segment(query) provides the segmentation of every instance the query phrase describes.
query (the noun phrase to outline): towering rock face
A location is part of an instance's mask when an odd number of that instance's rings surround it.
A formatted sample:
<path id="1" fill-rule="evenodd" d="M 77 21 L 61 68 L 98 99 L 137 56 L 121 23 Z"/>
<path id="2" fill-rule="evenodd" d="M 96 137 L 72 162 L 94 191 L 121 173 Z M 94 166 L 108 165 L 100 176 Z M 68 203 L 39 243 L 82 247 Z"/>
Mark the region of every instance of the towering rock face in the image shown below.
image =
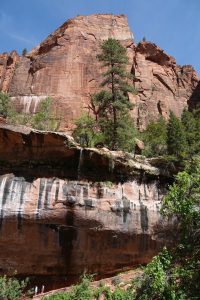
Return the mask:
<path id="1" fill-rule="evenodd" d="M 14 77 L 9 85 L 9 91 L 18 110 L 28 113 L 32 113 L 36 112 L 40 101 L 47 96 L 52 96 L 55 100 L 55 105 L 57 110 L 62 112 L 64 119 L 63 128 L 70 128 L 73 119 L 79 116 L 86 107 L 91 94 L 99 90 L 99 86 L 102 80 L 102 69 L 97 57 L 100 52 L 100 46 L 102 42 L 110 37 L 116 38 L 126 47 L 129 59 L 129 64 L 128 68 L 135 76 L 133 83 L 136 87 L 138 91 L 138 95 L 130 95 L 130 101 L 135 104 L 132 114 L 139 128 L 144 128 L 150 119 L 154 119 L 162 114 L 166 119 L 171 109 L 179 116 L 188 102 L 192 105 L 196 100 L 196 96 L 190 99 L 198 83 L 198 77 L 192 66 L 178 66 L 173 58 L 166 54 L 158 47 L 154 44 L 148 42 L 144 42 L 134 45 L 132 34 L 128 26 L 127 19 L 123 14 L 118 16 L 110 15 L 91 15 L 89 16 L 80 16 L 70 20 L 65 23 L 25 57 L 21 57 L 15 69 Z"/>
<path id="2" fill-rule="evenodd" d="M 64 134 L 47 133 L 12 127 L 7 125 L 1 125 L 0 132 L 0 246 L 0 272 L 10 274 L 17 270 L 19 275 L 30 276 L 37 276 L 44 283 L 45 278 L 51 284 L 51 279 L 63 282 L 65 276 L 69 280 L 80 275 L 85 270 L 101 276 L 119 271 L 140 264 L 147 263 L 153 255 L 157 253 L 163 241 L 156 236 L 154 227 L 158 224 L 160 217 L 159 209 L 162 199 L 166 192 L 166 186 L 169 181 L 167 174 L 153 164 L 153 161 L 134 159 L 131 155 L 127 157 L 120 152 L 111 152 L 106 149 L 81 149 L 74 143 L 72 139 Z"/>
<path id="3" fill-rule="evenodd" d="M 66 22 L 37 47 L 30 52 L 26 58 L 22 57 L 16 69 L 14 77 L 9 90 L 10 95 L 13 96 L 16 103 L 19 109 L 28 102 L 34 102 L 39 100 L 32 100 L 34 95 L 40 99 L 49 96 L 53 96 L 58 107 L 62 107 L 64 117 L 68 125 L 72 119 L 77 117 L 85 107 L 89 100 L 89 96 L 97 90 L 102 79 L 100 75 L 100 67 L 97 61 L 97 55 L 100 50 L 100 43 L 109 37 L 113 37 L 122 41 L 131 41 L 132 35 L 129 30 L 126 17 L 122 16 L 100 15 L 94 15 L 86 17 L 80 16 Z M 30 112 L 33 112 L 34 103 L 30 107 Z"/>
<path id="4" fill-rule="evenodd" d="M 8 92 L 12 78 L 14 74 L 16 64 L 19 59 L 19 58 L 18 54 L 14 51 L 10 53 L 8 53 L 0 54 L 0 91 L 4 92 Z"/>
<path id="5" fill-rule="evenodd" d="M 170 110 L 174 112 L 180 118 L 183 109 L 197 102 L 197 95 L 193 96 L 193 93 L 197 86 L 199 79 L 193 67 L 188 65 L 182 67 L 176 64 L 175 59 L 165 53 L 157 45 L 147 42 L 140 42 L 135 48 L 133 70 L 135 77 L 135 85 L 138 91 L 137 95 L 132 97 L 135 104 L 135 117 L 139 128 L 145 128 L 149 121 L 150 120 L 154 120 L 158 115 L 162 115 L 166 119 L 168 118 Z M 193 97 L 192 101 L 189 100 L 194 96 Z"/>

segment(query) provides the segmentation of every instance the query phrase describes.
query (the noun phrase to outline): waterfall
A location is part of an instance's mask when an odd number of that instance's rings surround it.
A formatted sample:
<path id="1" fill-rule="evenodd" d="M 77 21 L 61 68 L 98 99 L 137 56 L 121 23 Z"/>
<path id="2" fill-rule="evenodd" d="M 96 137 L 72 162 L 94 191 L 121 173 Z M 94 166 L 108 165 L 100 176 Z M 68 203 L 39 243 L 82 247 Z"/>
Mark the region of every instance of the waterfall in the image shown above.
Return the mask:
<path id="1" fill-rule="evenodd" d="M 25 96 L 20 98 L 20 105 L 22 105 L 23 109 L 22 108 L 22 112 L 28 114 L 32 113 L 36 113 L 36 111 L 41 100 L 41 98 L 37 96 Z"/>
<path id="2" fill-rule="evenodd" d="M 47 97 L 45 96 L 39 96 L 31 95 L 29 96 L 24 96 L 16 97 L 12 97 L 12 100 L 15 106 L 17 107 L 19 106 L 21 113 L 27 114 L 36 113 L 38 109 L 38 107 L 41 101 Z"/>

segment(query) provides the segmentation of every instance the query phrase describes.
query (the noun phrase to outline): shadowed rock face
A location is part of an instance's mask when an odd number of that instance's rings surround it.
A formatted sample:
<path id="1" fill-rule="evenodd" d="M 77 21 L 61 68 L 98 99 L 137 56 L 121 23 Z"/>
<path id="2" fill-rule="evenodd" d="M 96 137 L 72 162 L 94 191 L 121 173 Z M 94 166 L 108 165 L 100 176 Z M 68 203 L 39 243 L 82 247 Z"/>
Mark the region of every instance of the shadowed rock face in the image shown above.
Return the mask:
<path id="1" fill-rule="evenodd" d="M 116 16 L 107 14 L 109 15 L 100 15 L 80 16 L 66 22 L 26 56 L 20 58 L 15 68 L 14 76 L 5 89 L 13 97 L 13 101 L 18 110 L 27 113 L 33 113 L 37 111 L 40 101 L 47 96 L 52 96 L 55 101 L 54 105 L 58 112 L 62 111 L 64 118 L 62 127 L 71 129 L 72 120 L 80 115 L 81 111 L 86 108 L 91 94 L 97 92 L 102 81 L 102 69 L 97 59 L 102 42 L 110 37 L 115 38 L 120 41 L 127 50 L 129 61 L 127 69 L 133 73 L 135 77 L 133 84 L 138 91 L 138 95 L 129 95 L 130 101 L 134 103 L 134 108 L 132 112 L 132 116 L 140 129 L 145 128 L 150 119 L 154 119 L 161 115 L 168 119 L 169 109 L 179 116 L 191 97 L 198 83 L 199 79 L 194 69 L 190 66 L 178 66 L 174 59 L 153 43 L 147 42 L 143 42 L 135 45 L 125 16 L 121 15 Z M 189 104 L 191 106 L 195 102 L 198 95 L 193 97 Z"/>
<path id="2" fill-rule="evenodd" d="M 170 179 L 163 174 L 161 169 L 152 165 L 147 161 L 125 157 L 121 152 L 111 152 L 105 149 L 87 149 L 81 150 L 71 138 L 64 134 L 41 132 L 24 128 L 14 128 L 3 124 L 0 128 L 0 168 L 1 172 L 0 179 L 0 273 L 12 274 L 15 269 L 22 276 L 34 276 L 44 282 L 46 276 L 50 285 L 55 280 L 62 282 L 66 276 L 68 281 L 79 276 L 85 270 L 103 276 L 140 264 L 147 263 L 158 251 L 163 242 L 154 234 L 154 227 L 160 220 L 159 210 L 162 199 L 166 192 L 166 186 Z M 64 167 L 60 164 L 64 161 Z"/>
<path id="3" fill-rule="evenodd" d="M 159 208 L 163 193 L 155 180 L 148 183 L 133 181 L 108 187 L 104 184 L 93 184 L 89 182 L 61 180 L 57 178 L 39 178 L 29 182 L 23 177 L 17 177 L 12 174 L 0 176 L 1 214 L 1 233 L 0 244 L 1 248 L 0 263 L 2 270 L 7 273 L 11 273 L 17 268 L 19 274 L 34 275 L 77 275 L 82 273 L 86 267 L 91 272 L 103 274 L 120 270 L 122 267 L 135 265 L 147 262 L 158 249 L 157 241 L 151 235 L 153 231 L 153 226 L 159 219 Z"/>

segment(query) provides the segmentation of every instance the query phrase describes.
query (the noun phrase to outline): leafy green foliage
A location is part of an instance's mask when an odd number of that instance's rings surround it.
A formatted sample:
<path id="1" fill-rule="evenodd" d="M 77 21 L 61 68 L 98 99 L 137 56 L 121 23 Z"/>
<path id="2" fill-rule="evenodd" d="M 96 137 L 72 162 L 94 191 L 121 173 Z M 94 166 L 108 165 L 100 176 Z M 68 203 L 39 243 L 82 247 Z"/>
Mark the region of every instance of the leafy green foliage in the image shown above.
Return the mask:
<path id="1" fill-rule="evenodd" d="M 187 167 L 185 171 L 179 173 L 176 177 L 176 182 L 170 187 L 169 192 L 163 203 L 162 212 L 164 216 L 176 218 L 179 228 L 179 235 L 181 247 L 182 254 L 186 255 L 195 256 L 200 253 L 200 157 L 198 156 L 193 159 L 191 164 Z"/>
<path id="2" fill-rule="evenodd" d="M 81 117 L 75 121 L 76 128 L 75 129 L 73 132 L 73 136 L 78 143 L 83 147 L 91 147 L 95 146 L 96 143 L 100 142 L 104 142 L 104 138 L 102 133 L 97 131 L 96 126 L 96 120 L 88 115 L 89 114 L 83 113 Z"/>
<path id="3" fill-rule="evenodd" d="M 83 275 L 81 278 L 81 282 L 73 287 L 71 291 L 58 293 L 48 297 L 45 297 L 44 300 L 90 300 L 99 299 L 102 295 L 104 300 L 134 300 L 134 292 L 130 289 L 124 290 L 118 287 L 113 291 L 112 291 L 110 287 L 103 285 L 102 285 L 98 288 L 92 288 L 91 282 L 92 278 L 91 276 L 87 275 Z"/>
<path id="4" fill-rule="evenodd" d="M 40 130 L 53 131 L 59 130 L 58 129 L 60 124 L 60 120 L 53 114 L 52 110 L 52 99 L 51 97 L 47 97 L 47 98 L 42 101 L 41 101 L 40 105 L 39 112 L 32 116 L 31 123 L 32 127 Z"/>
<path id="5" fill-rule="evenodd" d="M 139 300 L 139 299 L 143 300 L 164 299 L 162 300 L 173 299 L 178 299 L 173 297 L 174 292 L 174 288 L 171 284 L 168 276 L 167 271 L 171 264 L 171 258 L 168 252 L 165 248 L 158 256 L 154 257 L 150 263 L 147 266 L 144 271 L 144 273 L 140 280 L 135 281 L 134 284 L 136 287 L 136 295 L 135 299 Z"/>
<path id="6" fill-rule="evenodd" d="M 125 113 L 125 115 L 121 114 L 121 118 L 118 121 L 118 125 L 116 129 L 115 146 L 116 144 L 117 149 L 120 149 L 124 151 L 131 152 L 134 150 L 135 140 L 136 134 L 137 136 L 137 132 L 134 126 L 133 127 L 133 122 L 130 116 L 129 115 Z M 111 119 L 107 121 L 101 119 L 99 122 L 102 133 L 103 131 L 104 143 L 111 149 L 113 149 L 113 141 L 111 138 L 111 134 L 114 130 L 115 125 L 113 121 Z"/>
<path id="7" fill-rule="evenodd" d="M 147 128 L 141 135 L 142 138 L 146 146 L 144 151 L 143 154 L 148 157 L 164 155 L 167 153 L 167 147 L 166 143 L 167 137 L 167 124 L 164 119 L 161 117 L 156 121 L 151 121 L 147 127 Z"/>
<path id="8" fill-rule="evenodd" d="M 23 292 L 26 287 L 28 283 L 28 279 L 21 281 L 20 281 L 13 277 L 12 278 L 8 278 L 6 275 L 2 277 L 0 277 L 0 299 L 13 300 L 17 300 L 22 298 Z"/>
<path id="9" fill-rule="evenodd" d="M 39 112 L 33 115 L 18 113 L 17 112 L 11 102 L 11 99 L 7 94 L 0 92 L 0 115 L 7 119 L 7 122 L 12 124 L 15 125 L 24 125 L 31 126 L 34 128 L 41 130 L 47 130 L 55 131 L 59 129 L 61 118 L 61 114 L 60 113 L 58 118 L 57 113 L 53 112 L 52 105 L 52 98 L 50 97 L 46 97 L 48 98 L 42 100 L 40 104 Z"/>
<path id="10" fill-rule="evenodd" d="M 165 197 L 162 209 L 163 216 L 174 223 L 174 230 L 176 230 L 177 244 L 171 251 L 163 250 L 160 255 L 154 257 L 145 269 L 144 274 L 134 285 L 136 289 L 135 299 L 147 300 L 160 299 L 176 299 L 174 300 L 200 299 L 200 288 L 199 284 L 200 280 L 200 197 L 200 157 L 196 156 L 193 160 L 187 167 L 185 171 L 179 173 L 176 177 L 176 181 L 170 188 L 168 195 Z"/>
<path id="11" fill-rule="evenodd" d="M 187 143 L 188 157 L 191 157 L 196 154 L 200 153 L 200 110 L 194 110 L 191 112 L 184 110 L 182 115 L 181 120 L 185 130 L 186 139 Z"/>
<path id="12" fill-rule="evenodd" d="M 187 147 L 186 136 L 184 128 L 181 122 L 174 114 L 175 113 L 170 112 L 170 115 L 167 127 L 167 146 L 168 154 L 170 155 L 174 155 L 180 158 L 182 158 L 186 156 L 187 151 Z"/>
<path id="13" fill-rule="evenodd" d="M 55 294 L 49 297 L 45 297 L 44 299 L 53 300 L 92 300 L 93 298 L 93 289 L 91 288 L 91 284 L 92 276 L 88 275 L 83 275 L 81 278 L 81 282 L 73 287 L 71 291 L 67 293 L 66 292 L 62 292 L 57 294 Z"/>
<path id="14" fill-rule="evenodd" d="M 181 120 L 179 120 L 171 111 L 170 116 L 168 123 L 167 124 L 162 117 L 156 121 L 151 121 L 146 130 L 141 133 L 141 137 L 145 144 L 145 149 L 143 154 L 149 157 L 155 156 L 162 155 L 180 160 L 183 158 L 192 158 L 192 156 L 200 153 L 200 109 L 198 110 L 193 110 L 192 112 L 184 110 L 182 114 Z"/>
<path id="15" fill-rule="evenodd" d="M 8 95 L 2 92 L 0 92 L 0 115 L 4 117 L 8 117 L 12 115 L 13 112 L 10 98 Z"/>

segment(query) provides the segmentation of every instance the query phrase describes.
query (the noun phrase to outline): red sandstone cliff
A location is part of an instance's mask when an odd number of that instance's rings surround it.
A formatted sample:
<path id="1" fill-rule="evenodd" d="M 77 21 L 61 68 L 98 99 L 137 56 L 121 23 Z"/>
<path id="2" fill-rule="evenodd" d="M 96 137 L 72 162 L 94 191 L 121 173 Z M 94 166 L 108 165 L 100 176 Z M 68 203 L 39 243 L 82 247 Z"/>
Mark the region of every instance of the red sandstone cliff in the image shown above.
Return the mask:
<path id="1" fill-rule="evenodd" d="M 8 91 L 14 74 L 17 61 L 19 60 L 19 57 L 15 50 L 14 52 L 8 53 L 0 54 L 0 91 L 6 92 Z"/>
<path id="2" fill-rule="evenodd" d="M 17 269 L 20 275 L 26 275 L 53 277 L 78 276 L 87 267 L 89 271 L 100 274 L 111 273 L 141 263 L 146 263 L 158 250 L 161 241 L 154 235 L 154 227 L 160 219 L 159 208 L 169 178 L 163 173 L 162 169 L 152 165 L 152 161 L 140 161 L 117 152 L 110 152 L 105 149 L 82 149 L 69 137 L 63 133 L 51 133 L 0 125 L 0 273 L 11 273 Z M 66 122 L 65 126 L 69 126 L 72 119 L 78 116 L 87 103 L 89 95 L 97 90 L 101 81 L 100 66 L 96 58 L 103 40 L 112 37 L 120 40 L 127 49 L 129 60 L 129 68 L 135 76 L 134 83 L 138 91 L 137 95 L 130 95 L 130 99 L 135 105 L 132 113 L 139 127 L 144 128 L 149 120 L 161 114 L 167 118 L 170 109 L 179 115 L 186 104 L 195 105 L 198 101 L 199 90 L 198 77 L 191 66 L 178 67 L 174 59 L 165 53 L 155 45 L 145 41 L 135 46 L 125 16 L 94 15 L 86 17 L 78 17 L 67 22 L 25 57 L 18 57 L 16 53 L 0 55 L 0 89 L 9 93 L 18 109 L 28 113 L 34 113 L 40 100 L 46 96 L 53 96 L 58 106 L 62 108 Z"/>
<path id="3" fill-rule="evenodd" d="M 63 133 L 42 132 L 21 127 L 17 128 L 9 125 L 0 125 L 0 274 L 12 274 L 16 269 L 19 275 L 34 276 L 43 283 L 60 282 L 64 285 L 65 277 L 69 280 L 80 275 L 84 270 L 101 275 L 110 274 L 135 265 L 146 263 L 157 253 L 162 241 L 155 234 L 154 227 L 160 220 L 159 206 L 166 191 L 166 185 L 169 179 L 163 172 L 161 168 L 154 166 L 152 160 L 142 160 L 127 156 L 121 152 L 112 152 L 105 149 L 82 149 L 74 142 L 72 138 Z"/>
<path id="4" fill-rule="evenodd" d="M 124 15 L 109 15 L 100 15 L 80 16 L 70 20 L 65 23 L 25 57 L 21 57 L 16 65 L 12 65 L 15 70 L 13 78 L 6 81 L 3 76 L 1 87 L 4 91 L 8 91 L 19 110 L 33 113 L 37 110 L 37 106 L 41 99 L 47 96 L 52 96 L 55 100 L 56 106 L 62 108 L 65 121 L 65 127 L 70 126 L 71 120 L 77 117 L 85 107 L 89 99 L 90 94 L 96 92 L 102 79 L 101 76 L 101 69 L 96 57 L 100 50 L 100 45 L 102 41 L 110 37 L 116 38 L 126 47 L 129 58 L 129 68 L 135 76 L 134 83 L 139 93 L 135 96 L 130 94 L 130 99 L 135 105 L 132 115 L 140 128 L 144 128 L 150 119 L 162 115 L 167 118 L 169 110 L 173 110 L 179 117 L 185 106 L 190 105 L 199 101 L 199 93 L 193 93 L 198 83 L 199 79 L 194 69 L 190 66 L 178 66 L 173 58 L 166 53 L 156 45 L 148 42 L 144 42 L 134 45 L 132 34 L 128 26 L 127 19 Z"/>

